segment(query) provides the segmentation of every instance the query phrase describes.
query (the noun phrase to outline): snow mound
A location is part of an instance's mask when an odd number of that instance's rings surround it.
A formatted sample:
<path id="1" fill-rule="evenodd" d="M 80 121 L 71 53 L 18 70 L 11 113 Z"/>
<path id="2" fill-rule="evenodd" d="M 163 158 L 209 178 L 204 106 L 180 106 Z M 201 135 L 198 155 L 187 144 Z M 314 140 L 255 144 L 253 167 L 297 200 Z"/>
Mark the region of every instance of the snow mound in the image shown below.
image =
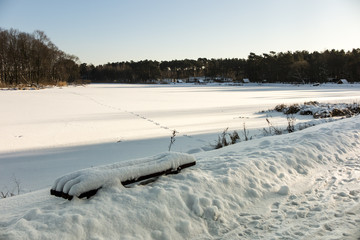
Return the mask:
<path id="1" fill-rule="evenodd" d="M 236 144 L 217 150 L 194 154 L 198 166 L 175 176 L 161 178 L 153 184 L 127 189 L 114 185 L 102 189 L 90 200 L 76 199 L 70 202 L 59 198 L 49 197 L 47 191 L 40 191 L 0 200 L 0 239 L 331 239 L 357 239 L 360 235 L 359 227 L 360 223 L 360 116 L 320 125 L 290 134 L 263 138 Z M 91 188 L 98 187 L 98 172 L 112 173 L 122 168 L 118 165 L 99 167 L 97 171 L 86 170 L 83 176 L 88 176 L 87 171 L 95 173 L 97 181 L 87 183 Z M 58 181 L 55 186 L 64 189 L 65 184 Z M 80 193 L 74 189 L 74 194 Z M 128 175 L 133 177 L 135 172 Z"/>
<path id="2" fill-rule="evenodd" d="M 162 153 L 152 157 L 144 158 L 102 166 L 80 170 L 63 176 L 57 179 L 52 186 L 52 191 L 63 194 L 69 198 L 68 196 L 76 196 L 78 197 L 82 194 L 91 191 L 97 190 L 102 187 L 111 185 L 113 183 L 120 183 L 129 182 L 132 180 L 136 180 L 144 176 L 150 175 L 161 172 L 164 172 L 168 170 L 179 171 L 181 167 L 188 164 L 195 163 L 195 157 L 188 154 L 170 152 L 166 153 Z"/>

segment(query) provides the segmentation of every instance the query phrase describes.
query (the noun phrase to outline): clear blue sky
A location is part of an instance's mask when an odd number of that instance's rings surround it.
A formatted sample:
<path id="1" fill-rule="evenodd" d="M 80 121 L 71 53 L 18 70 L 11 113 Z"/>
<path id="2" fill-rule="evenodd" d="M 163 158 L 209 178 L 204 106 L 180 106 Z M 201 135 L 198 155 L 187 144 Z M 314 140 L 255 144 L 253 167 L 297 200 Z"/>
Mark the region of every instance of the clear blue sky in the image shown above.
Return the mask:
<path id="1" fill-rule="evenodd" d="M 97 64 L 122 61 L 152 59 L 150 60 L 196 59 L 200 57 L 213 58 L 247 58 L 250 52 L 258 54 L 262 53 L 299 50 L 318 51 L 329 49 L 340 49 L 349 50 L 360 47 L 360 0 L 216 0 L 68 0 L 0 0 L 0 27 L 6 29 L 12 28 L 31 33 L 35 30 L 42 30 L 59 49 L 79 57 L 81 62 Z"/>

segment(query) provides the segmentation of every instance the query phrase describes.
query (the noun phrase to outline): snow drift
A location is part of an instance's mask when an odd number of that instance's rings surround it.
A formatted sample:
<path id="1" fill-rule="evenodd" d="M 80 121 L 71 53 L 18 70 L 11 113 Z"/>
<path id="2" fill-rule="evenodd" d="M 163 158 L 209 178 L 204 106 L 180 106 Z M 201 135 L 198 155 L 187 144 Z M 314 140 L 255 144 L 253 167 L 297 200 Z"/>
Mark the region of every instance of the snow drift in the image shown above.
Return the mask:
<path id="1" fill-rule="evenodd" d="M 165 176 L 150 185 L 126 189 L 119 183 L 100 189 L 94 197 L 88 200 L 75 199 L 71 202 L 50 196 L 47 189 L 6 199 L 0 200 L 0 239 L 219 239 L 277 239 L 329 239 L 355 239 L 360 236 L 360 186 L 360 116 L 317 126 L 286 135 L 266 137 L 233 145 L 217 150 L 195 154 L 197 165 L 178 175 Z"/>

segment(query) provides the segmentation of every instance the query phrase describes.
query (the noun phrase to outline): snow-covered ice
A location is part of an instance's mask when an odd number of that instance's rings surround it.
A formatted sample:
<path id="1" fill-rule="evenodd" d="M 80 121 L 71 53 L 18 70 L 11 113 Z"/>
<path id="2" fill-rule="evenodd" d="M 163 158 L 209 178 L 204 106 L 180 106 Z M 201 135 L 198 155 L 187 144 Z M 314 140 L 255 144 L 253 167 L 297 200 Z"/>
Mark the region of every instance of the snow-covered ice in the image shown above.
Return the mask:
<path id="1" fill-rule="evenodd" d="M 301 103 L 305 101 L 334 102 L 350 102 L 358 100 L 360 93 L 358 85 L 339 86 L 332 85 L 319 88 L 286 86 L 249 86 L 241 88 L 231 86 L 171 87 L 167 86 L 91 85 L 90 86 L 36 91 L 0 91 L 0 103 L 5 117 L 0 120 L 1 139 L 0 176 L 1 183 L 11 184 L 12 172 L 22 182 L 28 193 L 0 200 L 0 239 L 310 239 L 356 239 L 360 237 L 360 116 L 322 124 L 295 133 L 257 138 L 209 152 L 209 144 L 224 128 L 241 129 L 244 120 L 253 134 L 266 125 L 265 116 L 258 111 L 273 108 L 276 104 Z M 148 157 L 167 150 L 172 128 L 179 132 L 172 150 L 179 152 L 191 152 L 198 165 L 187 169 L 176 175 L 163 176 L 150 185 L 125 188 L 119 183 L 113 182 L 100 189 L 96 195 L 89 199 L 75 199 L 69 201 L 51 196 L 49 192 L 51 185 L 57 177 L 74 171 L 141 157 Z M 287 121 L 274 114 L 272 121 L 280 126 Z M 124 101 L 126 97 L 140 102 Z M 311 120 L 306 116 L 298 122 Z"/>
<path id="2" fill-rule="evenodd" d="M 308 85 L 301 86 L 285 85 L 271 85 L 221 86 L 217 85 L 197 86 L 184 84 L 176 85 L 134 85 L 112 84 L 93 84 L 85 86 L 45 89 L 37 91 L 0 91 L 0 106 L 1 110 L 0 127 L 0 191 L 13 191 L 15 187 L 14 178 L 21 182 L 22 192 L 34 191 L 51 185 L 56 177 L 85 168 L 155 155 L 168 149 L 170 137 L 174 129 L 178 132 L 172 150 L 177 152 L 194 153 L 208 150 L 215 144 L 219 134 L 228 126 L 229 132 L 236 130 L 240 133 L 245 122 L 250 136 L 263 135 L 262 129 L 267 126 L 266 117 L 277 127 L 286 126 L 286 116 L 279 113 L 258 113 L 264 110 L 272 109 L 278 104 L 302 103 L 306 101 L 330 102 L 336 103 L 360 101 L 360 84 L 342 85 L 331 84 L 315 87 Z M 314 119 L 310 116 L 297 116 L 296 125 L 315 124 L 326 120 Z"/>

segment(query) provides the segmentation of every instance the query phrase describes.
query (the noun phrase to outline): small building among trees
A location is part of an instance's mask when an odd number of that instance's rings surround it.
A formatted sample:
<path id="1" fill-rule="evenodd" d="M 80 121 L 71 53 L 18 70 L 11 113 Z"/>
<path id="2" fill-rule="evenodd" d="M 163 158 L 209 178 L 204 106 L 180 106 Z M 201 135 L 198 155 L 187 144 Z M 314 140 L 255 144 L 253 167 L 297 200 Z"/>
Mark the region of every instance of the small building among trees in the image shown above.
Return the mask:
<path id="1" fill-rule="evenodd" d="M 348 83 L 347 79 L 341 79 L 336 83 L 339 84 L 348 84 L 349 82 Z"/>

